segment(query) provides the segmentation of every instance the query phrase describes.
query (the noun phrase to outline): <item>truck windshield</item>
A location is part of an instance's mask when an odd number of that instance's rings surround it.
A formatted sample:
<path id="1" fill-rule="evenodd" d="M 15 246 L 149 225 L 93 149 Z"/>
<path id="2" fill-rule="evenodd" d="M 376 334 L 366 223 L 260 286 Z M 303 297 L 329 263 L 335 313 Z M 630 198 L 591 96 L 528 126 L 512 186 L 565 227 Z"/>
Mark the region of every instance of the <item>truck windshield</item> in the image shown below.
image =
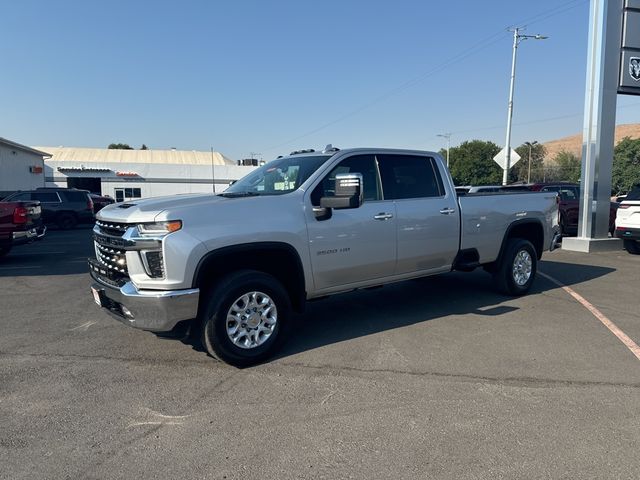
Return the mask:
<path id="1" fill-rule="evenodd" d="M 330 154 L 329 155 L 311 156 L 290 157 L 273 160 L 247 175 L 232 185 L 221 194 L 224 196 L 278 195 L 289 193 L 299 188 L 309 177 L 315 171 L 330 158 Z"/>

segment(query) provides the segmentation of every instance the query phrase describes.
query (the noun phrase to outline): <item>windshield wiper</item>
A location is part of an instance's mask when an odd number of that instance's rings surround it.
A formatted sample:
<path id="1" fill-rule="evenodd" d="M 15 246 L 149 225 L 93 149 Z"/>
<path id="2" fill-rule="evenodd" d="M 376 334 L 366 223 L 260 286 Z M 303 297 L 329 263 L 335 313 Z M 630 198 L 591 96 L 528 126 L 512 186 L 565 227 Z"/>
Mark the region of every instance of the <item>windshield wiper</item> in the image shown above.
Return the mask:
<path id="1" fill-rule="evenodd" d="M 224 192 L 217 195 L 222 196 L 228 198 L 249 197 L 250 196 L 257 196 L 261 195 L 257 192 L 249 191 L 246 191 L 242 192 Z"/>

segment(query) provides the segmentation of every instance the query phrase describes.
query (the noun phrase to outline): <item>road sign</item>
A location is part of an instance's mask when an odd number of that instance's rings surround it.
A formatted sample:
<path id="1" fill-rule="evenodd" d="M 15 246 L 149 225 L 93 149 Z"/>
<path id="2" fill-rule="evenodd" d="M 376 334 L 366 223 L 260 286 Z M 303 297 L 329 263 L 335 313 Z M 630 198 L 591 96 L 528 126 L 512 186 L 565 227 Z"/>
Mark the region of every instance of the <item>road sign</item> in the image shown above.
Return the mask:
<path id="1" fill-rule="evenodd" d="M 492 158 L 504 170 L 506 167 L 506 148 L 503 148 L 497 155 Z M 521 158 L 515 150 L 511 148 L 510 163 L 510 167 L 513 167 Z"/>

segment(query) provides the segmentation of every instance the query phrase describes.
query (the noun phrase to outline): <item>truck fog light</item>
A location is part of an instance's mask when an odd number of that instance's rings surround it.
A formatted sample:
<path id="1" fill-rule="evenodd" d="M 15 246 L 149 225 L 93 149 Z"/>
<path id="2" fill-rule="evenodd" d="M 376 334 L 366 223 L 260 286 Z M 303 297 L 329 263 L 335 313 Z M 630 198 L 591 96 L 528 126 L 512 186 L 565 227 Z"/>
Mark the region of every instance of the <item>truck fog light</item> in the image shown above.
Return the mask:
<path id="1" fill-rule="evenodd" d="M 121 305 L 121 309 L 123 314 L 129 319 L 134 319 L 134 315 L 133 314 L 128 308 L 123 305 Z"/>
<path id="2" fill-rule="evenodd" d="M 143 263 L 147 274 L 153 278 L 163 278 L 165 273 L 164 270 L 164 265 L 162 251 L 143 251 L 142 254 Z"/>

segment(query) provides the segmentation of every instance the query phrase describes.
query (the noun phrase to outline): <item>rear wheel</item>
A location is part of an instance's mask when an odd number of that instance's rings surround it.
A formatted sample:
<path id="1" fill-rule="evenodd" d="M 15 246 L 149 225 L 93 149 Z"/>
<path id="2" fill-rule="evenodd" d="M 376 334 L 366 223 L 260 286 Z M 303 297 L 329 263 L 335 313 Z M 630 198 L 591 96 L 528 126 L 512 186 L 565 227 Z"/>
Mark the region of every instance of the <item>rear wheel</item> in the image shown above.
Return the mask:
<path id="1" fill-rule="evenodd" d="M 640 253 L 640 242 L 636 240 L 624 240 L 624 248 L 630 253 L 635 255 L 639 255 Z"/>
<path id="2" fill-rule="evenodd" d="M 62 229 L 70 229 L 74 228 L 77 224 L 77 220 L 73 214 L 67 213 L 61 213 L 57 218 L 56 224 Z"/>
<path id="3" fill-rule="evenodd" d="M 245 270 L 232 273 L 221 280 L 209 291 L 200 315 L 200 320 L 202 344 L 211 356 L 235 366 L 244 367 L 258 364 L 273 355 L 284 341 L 290 322 L 291 305 L 288 294 L 279 281 L 272 276 L 258 271 Z"/>
<path id="4" fill-rule="evenodd" d="M 0 247 L 0 258 L 4 257 L 5 256 L 10 252 L 11 248 L 11 246 L 4 246 Z"/>
<path id="5" fill-rule="evenodd" d="M 500 292 L 508 295 L 517 296 L 526 294 L 530 289 L 533 283 L 537 270 L 537 253 L 533 245 L 527 240 L 518 238 L 509 239 L 502 258 L 494 274 L 494 278 L 497 287 Z"/>

